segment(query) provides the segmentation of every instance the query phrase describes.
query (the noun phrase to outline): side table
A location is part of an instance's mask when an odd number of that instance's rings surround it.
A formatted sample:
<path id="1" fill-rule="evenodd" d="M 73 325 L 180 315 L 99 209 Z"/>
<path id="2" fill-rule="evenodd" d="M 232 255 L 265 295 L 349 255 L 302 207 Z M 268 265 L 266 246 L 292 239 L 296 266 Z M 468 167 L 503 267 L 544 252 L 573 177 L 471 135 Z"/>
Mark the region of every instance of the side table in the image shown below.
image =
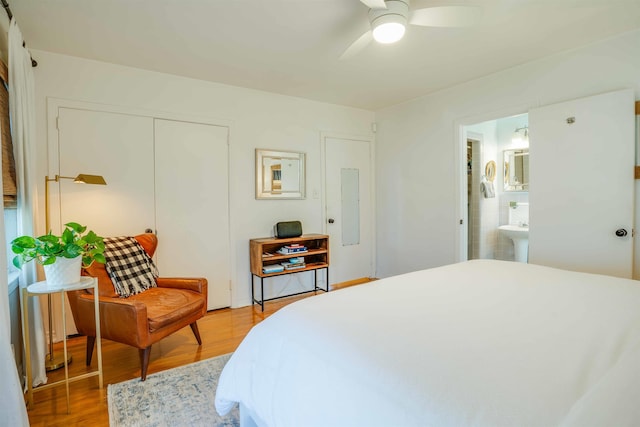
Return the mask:
<path id="1" fill-rule="evenodd" d="M 48 286 L 47 281 L 40 281 L 22 289 L 23 305 L 23 329 L 25 337 L 27 397 L 29 408 L 33 408 L 34 402 L 33 395 L 35 391 L 40 391 L 64 384 L 66 388 L 67 412 L 69 414 L 69 383 L 71 382 L 98 375 L 99 381 L 99 388 L 103 389 L 103 380 L 100 323 L 99 308 L 99 301 L 98 280 L 92 277 L 81 277 L 80 281 L 75 283 L 59 286 Z M 32 381 L 29 330 L 28 323 L 29 319 L 28 306 L 27 302 L 29 296 L 48 294 L 53 294 L 60 293 L 62 298 L 62 315 L 65 379 L 33 388 Z M 66 319 L 64 296 L 66 292 L 71 291 L 85 289 L 93 288 L 94 296 L 96 327 L 97 357 L 98 369 L 94 371 L 69 378 L 67 359 L 68 361 L 67 344 Z"/>

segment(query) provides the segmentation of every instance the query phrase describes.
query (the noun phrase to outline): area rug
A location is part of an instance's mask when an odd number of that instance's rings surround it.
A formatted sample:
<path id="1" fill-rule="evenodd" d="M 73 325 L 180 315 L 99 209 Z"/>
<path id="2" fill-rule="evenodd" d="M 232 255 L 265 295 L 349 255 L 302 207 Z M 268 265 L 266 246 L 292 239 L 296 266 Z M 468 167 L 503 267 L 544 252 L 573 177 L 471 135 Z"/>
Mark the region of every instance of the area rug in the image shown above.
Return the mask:
<path id="1" fill-rule="evenodd" d="M 147 376 L 147 379 L 143 382 L 138 378 L 108 386 L 108 398 L 109 420 L 111 427 L 133 427 L 152 426 L 156 427 L 195 426 L 239 427 L 239 412 L 237 407 L 224 417 L 219 416 L 215 410 L 214 401 L 219 375 L 231 354 L 227 354 Z"/>

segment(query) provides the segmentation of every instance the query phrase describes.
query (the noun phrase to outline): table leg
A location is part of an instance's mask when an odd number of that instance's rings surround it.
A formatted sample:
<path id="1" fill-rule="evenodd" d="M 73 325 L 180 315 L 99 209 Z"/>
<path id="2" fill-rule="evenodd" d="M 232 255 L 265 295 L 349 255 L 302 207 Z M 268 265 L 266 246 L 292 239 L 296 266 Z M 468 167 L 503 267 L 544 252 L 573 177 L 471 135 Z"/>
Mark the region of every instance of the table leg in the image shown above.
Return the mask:
<path id="1" fill-rule="evenodd" d="M 64 363 L 65 373 L 66 402 L 67 404 L 67 414 L 70 414 L 69 384 L 68 365 L 67 335 L 66 328 L 66 323 L 65 296 L 65 292 L 61 290 L 60 294 L 61 298 L 62 312 L 63 334 Z"/>
<path id="2" fill-rule="evenodd" d="M 29 294 L 27 288 L 22 288 L 22 304 L 23 326 L 23 332 L 25 351 L 25 356 L 27 391 L 27 400 L 29 409 L 32 409 L 34 404 L 33 391 L 33 387 L 30 344 L 29 311 L 28 307 L 29 301 Z"/>
<path id="3" fill-rule="evenodd" d="M 264 279 L 265 278 L 261 277 L 261 311 L 264 312 L 264 304 L 265 300 L 264 295 Z"/>
<path id="4" fill-rule="evenodd" d="M 98 357 L 99 387 L 101 390 L 103 387 L 103 376 L 102 363 L 101 340 L 100 320 L 99 311 L 99 294 L 98 281 L 97 277 L 94 281 L 94 301 L 96 329 L 96 336 Z"/>

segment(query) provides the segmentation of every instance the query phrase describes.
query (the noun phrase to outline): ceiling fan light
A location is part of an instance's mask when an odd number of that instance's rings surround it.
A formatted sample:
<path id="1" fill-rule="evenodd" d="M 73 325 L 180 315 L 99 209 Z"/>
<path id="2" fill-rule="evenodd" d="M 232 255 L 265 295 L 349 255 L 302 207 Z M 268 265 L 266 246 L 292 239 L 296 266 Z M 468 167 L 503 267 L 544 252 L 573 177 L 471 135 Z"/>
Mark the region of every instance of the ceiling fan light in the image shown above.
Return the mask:
<path id="1" fill-rule="evenodd" d="M 387 44 L 394 43 L 402 39 L 405 33 L 405 27 L 402 23 L 394 22 L 386 22 L 388 23 L 383 23 L 377 26 L 373 29 L 373 36 L 376 41 L 383 44 Z"/>
<path id="2" fill-rule="evenodd" d="M 403 38 L 405 32 L 405 28 L 407 24 L 407 18 L 409 14 L 409 8 L 407 0 L 385 0 L 386 9 L 370 9 L 369 14 L 369 19 L 371 24 L 373 39 L 380 43 L 387 44 L 396 42 Z"/>

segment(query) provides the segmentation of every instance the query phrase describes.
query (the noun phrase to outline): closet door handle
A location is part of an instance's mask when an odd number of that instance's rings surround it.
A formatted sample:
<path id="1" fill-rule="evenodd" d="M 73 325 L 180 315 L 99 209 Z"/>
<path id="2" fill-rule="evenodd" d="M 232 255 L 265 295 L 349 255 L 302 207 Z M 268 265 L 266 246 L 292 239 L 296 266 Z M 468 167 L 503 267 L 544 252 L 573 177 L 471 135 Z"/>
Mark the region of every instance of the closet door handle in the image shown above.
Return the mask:
<path id="1" fill-rule="evenodd" d="M 628 233 L 626 229 L 621 229 L 623 228 L 616 230 L 615 235 L 618 237 L 623 237 L 627 236 Z"/>

